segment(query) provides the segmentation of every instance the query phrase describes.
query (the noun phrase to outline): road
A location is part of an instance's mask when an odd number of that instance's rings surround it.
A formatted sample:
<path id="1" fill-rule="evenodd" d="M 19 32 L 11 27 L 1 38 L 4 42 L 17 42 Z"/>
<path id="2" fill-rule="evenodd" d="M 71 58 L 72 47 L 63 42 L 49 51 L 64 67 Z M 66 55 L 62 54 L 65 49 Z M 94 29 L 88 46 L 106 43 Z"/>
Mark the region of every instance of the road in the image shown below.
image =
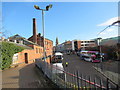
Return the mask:
<path id="1" fill-rule="evenodd" d="M 93 82 L 95 82 L 93 81 L 98 82 L 96 83 L 100 85 L 101 83 L 99 82 L 102 82 L 103 85 L 106 86 L 106 78 L 102 77 L 104 76 L 102 75 L 93 68 L 94 64 L 101 64 L 99 63 L 95 63 L 89 62 L 82 60 L 79 59 L 81 58 L 76 55 L 75 54 L 69 55 L 64 54 L 64 58 L 63 63 L 68 62 L 68 66 L 66 68 L 64 65 L 65 71 L 69 72 L 73 74 L 74 74 L 78 75 L 76 73 L 78 70 L 79 74 L 78 76 L 81 76 L 82 73 L 82 77 L 88 80 L 89 80 L 89 76 L 92 83 Z M 73 80 L 72 76 L 68 75 L 66 75 L 67 79 L 67 81 L 71 82 L 75 82 L 76 84 L 77 80 Z M 100 81 L 101 79 L 102 81 Z"/>
<path id="2" fill-rule="evenodd" d="M 64 55 L 64 58 L 63 63 L 66 62 L 67 62 L 69 63 L 68 67 L 65 68 L 66 71 L 71 72 L 79 71 L 81 73 L 87 75 L 96 76 L 97 73 L 98 75 L 98 72 L 93 68 L 94 64 L 95 63 L 84 61 L 85 60 L 80 60 L 80 57 L 79 57 L 75 55 Z M 98 64 L 99 64 L 99 63 L 98 62 Z"/>

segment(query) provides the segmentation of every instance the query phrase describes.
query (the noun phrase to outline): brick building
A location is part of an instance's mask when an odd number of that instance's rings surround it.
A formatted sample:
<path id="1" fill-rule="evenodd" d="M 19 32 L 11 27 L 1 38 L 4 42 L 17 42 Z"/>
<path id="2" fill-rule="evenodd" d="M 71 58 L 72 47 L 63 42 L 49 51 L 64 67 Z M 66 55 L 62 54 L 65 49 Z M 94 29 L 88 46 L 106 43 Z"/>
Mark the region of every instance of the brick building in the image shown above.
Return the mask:
<path id="1" fill-rule="evenodd" d="M 24 50 L 15 54 L 14 53 L 13 59 L 12 65 L 13 63 L 13 65 L 17 64 L 28 63 L 32 63 L 36 60 L 34 59 L 43 58 L 43 47 L 41 47 L 41 46 L 30 41 L 24 38 L 17 34 L 17 35 L 12 36 L 8 38 L 10 40 L 6 42 L 11 43 L 12 43 L 18 46 L 26 48 Z M 50 58 L 48 58 L 47 57 L 46 62 L 50 63 Z M 49 53 L 51 51 L 47 51 L 49 55 Z M 22 40 L 22 44 L 21 42 Z"/>
<path id="2" fill-rule="evenodd" d="M 64 49 L 67 50 L 72 50 L 72 42 L 71 41 L 67 41 L 65 42 L 64 43 Z"/>
<path id="3" fill-rule="evenodd" d="M 31 45 L 31 47 L 30 45 L 31 49 L 26 49 L 21 52 L 18 53 L 18 60 L 16 60 L 20 63 L 25 63 L 23 62 L 27 63 L 31 63 L 35 61 L 35 59 L 40 58 L 42 58 L 43 54 L 43 48 L 39 46 L 35 45 Z"/>
<path id="4" fill-rule="evenodd" d="M 87 48 L 92 47 L 98 46 L 97 45 L 95 41 L 96 40 L 73 40 L 71 41 L 66 41 L 63 43 L 56 46 L 58 52 L 59 51 L 70 51 L 68 50 L 72 51 L 76 51 L 76 52 L 80 50 L 87 50 Z"/>
<path id="5" fill-rule="evenodd" d="M 79 40 L 75 40 L 71 41 L 65 41 L 64 43 L 60 44 L 59 44 L 56 46 L 55 47 L 56 51 L 66 52 L 67 51 L 78 51 L 81 47 L 81 41 Z"/>
<path id="6" fill-rule="evenodd" d="M 36 23 L 36 19 L 34 17 L 33 19 L 33 35 L 32 36 L 28 38 L 28 40 L 33 42 L 41 46 L 42 48 L 44 44 L 43 41 L 43 35 L 42 37 L 40 33 L 37 33 Z M 45 49 L 47 57 L 48 55 L 52 55 L 53 51 L 53 41 L 46 38 L 45 39 Z"/>
<path id="7" fill-rule="evenodd" d="M 12 65 L 13 63 L 13 65 L 16 64 L 28 63 L 32 63 L 35 62 L 35 59 L 38 59 L 43 57 L 43 47 L 41 47 L 38 45 L 29 45 L 29 47 L 28 48 L 24 47 L 27 49 L 25 49 L 22 51 L 15 54 L 14 53 L 13 59 Z M 50 58 L 48 58 L 47 57 L 46 62 L 50 63 Z M 25 46 L 21 46 L 23 47 Z"/>
<path id="8" fill-rule="evenodd" d="M 15 54 L 14 53 L 13 60 L 13 64 L 28 63 L 34 62 L 34 60 L 38 58 L 42 58 L 43 56 L 43 47 L 40 46 L 28 40 L 23 37 L 19 36 L 21 35 L 16 34 L 16 35 L 9 37 L 7 42 L 10 43 L 12 43 L 18 46 L 26 48 L 24 50 Z"/>
<path id="9" fill-rule="evenodd" d="M 36 25 L 36 21 L 34 17 L 33 19 L 33 34 L 30 38 L 26 39 L 27 38 L 21 37 L 21 36 L 17 34 L 8 38 L 8 42 L 13 43 L 19 46 L 25 47 L 26 48 L 22 51 L 18 53 L 14 54 L 13 59 L 13 64 L 27 63 L 31 63 L 35 61 L 35 59 L 42 58 L 43 58 L 43 35 L 42 37 L 40 33 L 38 34 L 37 35 Z M 45 38 L 45 46 L 46 56 L 52 55 L 53 51 L 53 41 L 49 40 L 50 39 Z M 48 58 L 47 57 L 46 62 L 50 63 L 50 58 Z"/>
<path id="10" fill-rule="evenodd" d="M 79 40 L 73 40 L 72 43 L 72 47 L 74 51 L 76 51 L 80 50 L 81 46 L 81 41 Z"/>

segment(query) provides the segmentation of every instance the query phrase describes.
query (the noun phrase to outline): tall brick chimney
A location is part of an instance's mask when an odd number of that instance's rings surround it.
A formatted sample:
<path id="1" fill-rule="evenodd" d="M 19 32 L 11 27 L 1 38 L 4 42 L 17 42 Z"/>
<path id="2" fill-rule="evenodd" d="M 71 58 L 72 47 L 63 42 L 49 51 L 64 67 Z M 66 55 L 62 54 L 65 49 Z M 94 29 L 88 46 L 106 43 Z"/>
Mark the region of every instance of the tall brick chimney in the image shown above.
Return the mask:
<path id="1" fill-rule="evenodd" d="M 37 44 L 37 33 L 36 24 L 36 20 L 37 19 L 33 18 L 33 42 Z"/>

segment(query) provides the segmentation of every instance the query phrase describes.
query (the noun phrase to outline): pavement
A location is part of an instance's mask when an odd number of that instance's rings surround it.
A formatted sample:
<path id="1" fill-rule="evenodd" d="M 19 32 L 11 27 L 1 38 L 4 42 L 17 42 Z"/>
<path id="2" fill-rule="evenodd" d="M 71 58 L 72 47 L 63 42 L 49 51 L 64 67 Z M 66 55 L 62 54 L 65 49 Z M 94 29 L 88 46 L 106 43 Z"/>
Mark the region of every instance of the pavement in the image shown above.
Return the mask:
<path id="1" fill-rule="evenodd" d="M 19 66 L 15 68 L 12 68 L 2 71 L 2 89 L 11 88 L 53 88 L 56 86 L 41 72 L 43 71 L 41 71 L 35 67 L 35 63 L 31 63 L 33 64 L 26 64 Z"/>

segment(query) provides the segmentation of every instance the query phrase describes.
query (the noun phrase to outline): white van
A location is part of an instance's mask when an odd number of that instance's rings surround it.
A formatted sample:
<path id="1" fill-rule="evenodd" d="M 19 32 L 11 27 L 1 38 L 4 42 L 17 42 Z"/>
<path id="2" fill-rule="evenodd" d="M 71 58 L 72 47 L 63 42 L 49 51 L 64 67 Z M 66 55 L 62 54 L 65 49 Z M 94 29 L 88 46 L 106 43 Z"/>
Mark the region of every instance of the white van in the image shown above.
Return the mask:
<path id="1" fill-rule="evenodd" d="M 59 52 L 56 52 L 54 55 L 56 59 L 59 59 L 63 60 L 63 54 Z"/>
<path id="2" fill-rule="evenodd" d="M 52 72 L 55 73 L 63 73 L 64 69 L 62 63 L 55 63 L 53 64 L 52 65 Z"/>
<path id="3" fill-rule="evenodd" d="M 63 73 L 63 69 L 64 70 L 62 62 L 63 58 L 63 54 L 59 52 L 56 52 L 54 55 L 54 57 L 52 61 L 53 73 Z"/>

